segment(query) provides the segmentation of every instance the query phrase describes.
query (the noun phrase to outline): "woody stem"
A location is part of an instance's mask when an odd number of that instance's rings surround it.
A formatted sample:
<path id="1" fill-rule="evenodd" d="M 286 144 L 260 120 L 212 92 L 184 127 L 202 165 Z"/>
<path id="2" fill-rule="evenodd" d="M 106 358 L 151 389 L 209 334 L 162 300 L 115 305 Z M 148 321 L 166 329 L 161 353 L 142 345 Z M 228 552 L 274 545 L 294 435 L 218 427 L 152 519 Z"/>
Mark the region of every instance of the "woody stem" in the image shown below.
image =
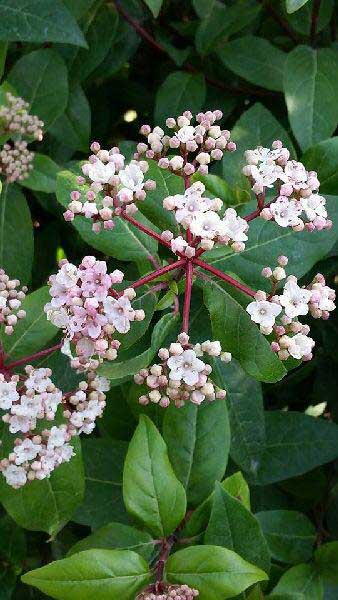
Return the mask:
<path id="1" fill-rule="evenodd" d="M 142 286 L 163 275 L 171 271 L 179 268 L 185 264 L 186 259 L 180 259 L 180 260 L 159 269 L 141 278 L 129 286 L 135 289 Z"/>
<path id="2" fill-rule="evenodd" d="M 251 297 L 255 297 L 256 291 L 241 283 L 235 279 L 216 268 L 212 266 L 197 258 L 196 257 L 193 261 L 194 264 L 213 274 L 224 281 L 243 292 Z"/>
<path id="3" fill-rule="evenodd" d="M 120 216 L 136 227 L 141 231 L 147 235 L 158 241 L 161 244 L 165 246 L 170 249 L 171 249 L 171 247 L 170 243 L 163 240 L 161 236 L 153 230 L 142 224 L 131 216 L 129 215 L 124 212 L 122 212 Z"/>
<path id="4" fill-rule="evenodd" d="M 17 360 L 12 362 L 7 365 L 5 365 L 6 370 L 10 370 L 14 368 L 28 363 L 48 355 L 60 349 L 62 345 L 62 343 L 58 343 L 58 344 L 30 355 Z"/>

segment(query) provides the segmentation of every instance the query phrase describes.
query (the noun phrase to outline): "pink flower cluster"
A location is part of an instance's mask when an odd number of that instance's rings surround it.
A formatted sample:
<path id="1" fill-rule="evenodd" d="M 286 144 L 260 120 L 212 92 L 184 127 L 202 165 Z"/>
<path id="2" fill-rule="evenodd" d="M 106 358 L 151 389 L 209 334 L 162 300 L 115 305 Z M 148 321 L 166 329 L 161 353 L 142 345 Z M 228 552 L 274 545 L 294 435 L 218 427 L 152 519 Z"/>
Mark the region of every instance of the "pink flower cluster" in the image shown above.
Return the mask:
<path id="1" fill-rule="evenodd" d="M 22 302 L 25 298 L 27 290 L 27 286 L 20 287 L 20 281 L 16 279 L 11 280 L 4 270 L 0 268 L 0 326 L 4 324 L 4 333 L 7 335 L 12 335 L 14 328 L 18 321 L 26 317 L 26 312 L 21 307 Z"/>
<path id="2" fill-rule="evenodd" d="M 93 231 L 99 233 L 102 227 L 109 230 L 114 227 L 113 218 L 124 212 L 129 215 L 134 214 L 137 210 L 136 202 L 145 200 L 147 190 L 155 189 L 156 183 L 152 180 L 144 180 L 144 175 L 149 167 L 148 162 L 133 160 L 125 167 L 125 158 L 116 146 L 109 150 L 101 149 L 98 142 L 93 142 L 91 146 L 92 154 L 89 158 L 89 162 L 83 165 L 82 170 L 85 177 L 78 177 L 77 181 L 79 188 L 71 192 L 71 201 L 64 215 L 65 220 L 72 221 L 76 215 L 82 215 L 93 221 Z"/>
<path id="3" fill-rule="evenodd" d="M 167 129 L 172 130 L 172 135 L 166 134 L 163 129 L 157 126 L 152 129 L 149 125 L 142 125 L 140 133 L 147 138 L 147 143 L 139 143 L 134 158 L 138 159 L 144 155 L 148 158 L 156 160 L 161 168 L 168 169 L 182 176 L 189 176 L 197 171 L 204 175 L 208 173 L 208 165 L 215 160 L 221 160 L 225 151 L 236 151 L 236 144 L 230 140 L 230 132 L 221 128 L 216 122 L 222 119 L 223 113 L 219 110 L 198 113 L 195 118 L 190 111 L 186 111 L 176 119 L 171 117 L 166 120 Z M 178 154 L 170 158 L 166 155 L 173 150 L 178 150 Z"/>
<path id="4" fill-rule="evenodd" d="M 147 592 L 143 592 L 137 596 L 136 600 L 193 600 L 199 596 L 199 591 L 185 584 L 176 586 L 172 585 L 168 585 L 165 592 L 161 593 Z"/>
<path id="5" fill-rule="evenodd" d="M 272 149 L 261 147 L 244 152 L 247 164 L 243 169 L 243 174 L 250 179 L 253 191 L 257 194 L 265 194 L 267 188 L 275 188 L 277 192 L 277 198 L 261 211 L 260 216 L 267 220 L 274 220 L 280 227 L 290 227 L 297 231 L 302 231 L 304 228 L 309 231 L 328 229 L 332 227 L 332 221 L 327 218 L 326 199 L 318 193 L 320 185 L 316 171 L 307 171 L 302 163 L 294 160 L 289 160 L 290 154 L 288 150 L 284 148 L 281 141 L 277 140 L 272 143 Z"/>
<path id="6" fill-rule="evenodd" d="M 214 357 L 219 357 L 226 362 L 231 361 L 231 354 L 223 352 L 218 341 L 206 341 L 191 347 L 189 343 L 189 336 L 185 333 L 180 333 L 177 342 L 171 344 L 169 348 L 161 348 L 158 353 L 161 363 L 152 365 L 149 369 L 143 369 L 133 377 L 137 385 L 144 385 L 150 390 L 139 398 L 139 403 L 146 406 L 150 402 L 158 404 L 166 409 L 172 401 L 176 407 L 182 407 L 186 402 L 190 401 L 198 405 L 205 400 L 210 401 L 225 397 L 226 391 L 219 388 L 213 384 L 209 377 L 212 371 L 212 367 L 200 359 L 204 354 Z"/>
<path id="7" fill-rule="evenodd" d="M 269 296 L 263 291 L 258 291 L 253 302 L 249 303 L 246 309 L 255 323 L 259 324 L 261 332 L 265 335 L 274 334 L 274 340 L 271 344 L 272 350 L 277 353 L 281 360 L 287 360 L 290 356 L 296 359 L 308 360 L 312 359 L 312 352 L 315 342 L 309 335 L 310 327 L 299 322 L 298 318 L 310 313 L 313 317 L 327 319 L 330 312 L 335 309 L 335 291 L 327 286 L 323 275 L 317 274 L 312 282 L 306 287 L 300 287 L 295 276 L 291 275 L 287 277 L 284 269 L 288 261 L 284 255 L 278 258 L 279 266 L 273 270 L 269 267 L 263 268 L 262 275 L 270 280 L 272 284 L 272 292 Z M 287 279 L 281 294 L 276 294 L 277 284 L 284 279 Z M 279 323 L 275 324 L 278 317 Z"/>
<path id="8" fill-rule="evenodd" d="M 49 320 L 56 326 L 62 329 L 65 335 L 62 351 L 71 358 L 71 366 L 80 371 L 96 369 L 104 359 L 113 360 L 117 357 L 117 351 L 120 345 L 118 340 L 113 339 L 113 335 L 116 331 L 122 334 L 129 332 L 131 321 L 145 319 L 144 311 L 133 309 L 131 303 L 136 294 L 132 288 L 126 289 L 120 296 L 111 289 L 114 284 L 122 282 L 124 275 L 117 269 L 108 275 L 106 262 L 97 260 L 92 256 L 86 256 L 78 267 L 66 261 L 61 261 L 59 272 L 49 278 L 51 301 L 45 305 L 45 311 Z M 75 356 L 71 353 L 74 347 Z"/>
<path id="9" fill-rule="evenodd" d="M 14 134 L 21 137 L 31 137 L 39 141 L 41 141 L 43 137 L 43 133 L 42 129 L 45 124 L 36 116 L 28 113 L 29 103 L 24 100 L 21 97 L 15 96 L 8 91 L 5 95 L 7 105 L 0 106 L 0 128 L 3 133 Z"/>

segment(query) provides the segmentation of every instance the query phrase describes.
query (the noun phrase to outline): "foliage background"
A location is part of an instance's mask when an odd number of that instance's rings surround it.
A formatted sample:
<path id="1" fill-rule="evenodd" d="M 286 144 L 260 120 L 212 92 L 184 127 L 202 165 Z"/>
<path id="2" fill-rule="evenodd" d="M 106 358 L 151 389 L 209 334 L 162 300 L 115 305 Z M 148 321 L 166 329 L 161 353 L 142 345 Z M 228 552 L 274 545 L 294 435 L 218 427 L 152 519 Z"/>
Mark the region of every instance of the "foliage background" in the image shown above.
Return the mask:
<path id="1" fill-rule="evenodd" d="M 280 138 L 308 167 L 318 170 L 322 193 L 333 196 L 332 209 L 337 215 L 338 181 L 338 83 L 337 6 L 333 0 L 312 1 L 200 0 L 123 0 L 116 4 L 99 0 L 32 0 L 29 4 L 10 0 L 0 0 L 0 66 L 3 72 L 2 94 L 8 84 L 31 103 L 31 111 L 45 121 L 47 134 L 38 148 L 34 174 L 21 186 L 13 186 L 2 209 L 0 253 L 4 267 L 38 291 L 31 301 L 41 307 L 46 293 L 40 290 L 63 256 L 74 262 L 94 252 L 124 269 L 130 281 L 148 268 L 143 253 L 132 258 L 125 252 L 130 240 L 126 231 L 116 248 L 109 250 L 62 220 L 62 208 L 56 198 L 57 174 L 64 169 L 76 169 L 76 161 L 86 158 L 90 141 L 98 140 L 104 148 L 119 144 L 128 156 L 142 123 L 163 123 L 165 117 L 177 115 L 181 110 L 222 109 L 226 127 L 232 131 L 239 150 L 215 167 L 208 181 L 208 187 L 232 206 L 249 201 L 249 191 L 241 174 L 242 150 Z M 310 587 L 294 598 L 338 598 L 338 579 L 330 577 L 320 584 L 311 560 L 315 542 L 338 540 L 338 480 L 335 461 L 338 456 L 338 426 L 327 429 L 327 422 L 337 423 L 337 315 L 327 322 L 311 323 L 318 347 L 313 361 L 290 372 L 280 383 L 262 385 L 248 377 L 236 362 L 219 375 L 229 392 L 228 404 L 232 436 L 227 476 L 240 468 L 250 484 L 252 512 L 258 513 L 272 550 L 273 563 L 271 588 L 291 565 L 308 562 Z M 128 382 L 114 387 L 98 431 L 82 443 L 85 473 L 85 496 L 81 466 L 73 461 L 70 473 L 53 476 L 53 482 L 34 496 L 8 491 L 1 485 L 0 600 L 46 597 L 16 580 L 21 572 L 63 557 L 74 544 L 99 527 L 113 521 L 128 522 L 121 496 L 121 472 L 127 445 L 136 426 L 138 410 L 133 386 Z M 337 222 L 328 246 L 315 233 L 308 244 L 298 233 L 290 241 L 257 239 L 246 263 L 230 262 L 231 270 L 258 283 L 260 270 L 268 258 L 291 250 L 298 271 L 310 281 L 309 266 L 319 260 L 311 272 L 322 271 L 333 287 L 337 271 Z M 214 415 L 196 426 L 197 436 L 208 435 L 208 445 L 201 444 L 194 467 L 203 479 L 210 473 L 206 463 L 210 450 L 223 460 L 227 450 L 214 429 Z M 209 318 L 197 290 L 192 321 L 193 335 L 210 332 Z M 73 377 L 61 359 L 51 358 L 47 364 L 53 364 L 63 389 L 72 389 Z M 42 321 L 34 334 L 45 344 L 53 335 Z M 150 331 L 138 342 L 136 353 L 150 346 Z M 195 505 L 205 497 L 206 488 L 196 490 Z M 293 512 L 297 511 L 306 515 L 305 524 L 296 522 Z M 160 429 L 163 412 L 150 414 Z M 67 197 L 62 185 L 59 178 L 59 201 Z M 71 479 L 73 499 L 64 499 Z M 170 448 L 169 423 L 163 430 Z M 303 415 L 305 411 L 318 417 L 316 422 Z M 338 551 L 330 560 L 338 566 Z M 211 467 L 211 490 L 216 477 Z M 285 528 L 289 530 L 289 543 L 283 535 Z M 159 319 L 156 311 L 151 325 Z"/>

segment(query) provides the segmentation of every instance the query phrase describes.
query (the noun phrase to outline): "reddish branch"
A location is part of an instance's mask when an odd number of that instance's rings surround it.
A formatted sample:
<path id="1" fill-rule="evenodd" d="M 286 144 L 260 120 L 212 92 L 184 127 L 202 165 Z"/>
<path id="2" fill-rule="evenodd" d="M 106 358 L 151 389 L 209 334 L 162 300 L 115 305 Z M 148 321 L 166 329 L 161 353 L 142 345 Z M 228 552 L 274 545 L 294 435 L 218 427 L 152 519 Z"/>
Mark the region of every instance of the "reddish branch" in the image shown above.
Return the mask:
<path id="1" fill-rule="evenodd" d="M 243 292 L 251 297 L 255 297 L 256 291 L 241 283 L 235 279 L 216 268 L 210 265 L 199 259 L 194 259 L 194 264 L 208 271 L 229 284 Z"/>
<path id="2" fill-rule="evenodd" d="M 60 349 L 62 345 L 63 344 L 59 343 L 51 347 L 40 351 L 12 362 L 7 365 L 5 365 L 5 369 L 7 370 L 11 370 L 16 367 L 26 364 L 48 355 Z"/>
<path id="3" fill-rule="evenodd" d="M 182 332 L 188 333 L 189 329 L 190 311 L 192 290 L 193 278 L 193 265 L 191 261 L 187 261 L 186 266 L 186 278 L 185 293 L 183 310 L 182 321 Z"/>

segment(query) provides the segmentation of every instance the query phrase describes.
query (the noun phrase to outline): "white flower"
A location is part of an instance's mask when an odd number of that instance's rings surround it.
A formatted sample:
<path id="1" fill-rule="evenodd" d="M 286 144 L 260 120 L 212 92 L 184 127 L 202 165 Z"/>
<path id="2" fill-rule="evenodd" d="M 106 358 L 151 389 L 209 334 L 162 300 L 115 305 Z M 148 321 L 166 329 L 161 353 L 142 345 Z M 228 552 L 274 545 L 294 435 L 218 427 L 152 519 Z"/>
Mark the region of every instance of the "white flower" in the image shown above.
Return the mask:
<path id="1" fill-rule="evenodd" d="M 29 439 L 25 439 L 21 444 L 17 445 L 14 449 L 14 453 L 16 456 L 15 461 L 16 465 L 20 465 L 25 462 L 35 459 L 39 453 L 41 449 L 41 444 L 35 444 Z"/>
<path id="2" fill-rule="evenodd" d="M 247 241 L 248 238 L 245 232 L 248 228 L 248 224 L 245 220 L 238 216 L 236 210 L 232 208 L 228 208 L 225 212 L 222 222 L 223 223 L 222 234 L 228 236 L 231 240 L 241 242 Z"/>
<path id="3" fill-rule="evenodd" d="M 179 381 L 183 380 L 187 385 L 192 386 L 196 384 L 199 379 L 199 374 L 205 369 L 205 363 L 196 357 L 196 353 L 192 350 L 184 350 L 183 353 L 177 356 L 172 356 L 169 358 L 167 363 L 170 370 L 169 374 L 169 378 L 174 381 Z"/>
<path id="4" fill-rule="evenodd" d="M 3 470 L 3 474 L 6 480 L 7 484 L 11 486 L 16 489 L 26 484 L 27 479 L 26 470 L 22 467 L 17 466 L 13 464 L 11 464 Z"/>
<path id="5" fill-rule="evenodd" d="M 182 253 L 188 245 L 188 244 L 185 239 L 181 236 L 178 236 L 178 237 L 171 240 L 171 248 L 174 253 Z"/>
<path id="6" fill-rule="evenodd" d="M 277 224 L 283 227 L 295 226 L 299 224 L 300 220 L 299 216 L 302 211 L 302 207 L 300 203 L 294 200 L 290 200 L 284 196 L 279 196 L 275 202 L 270 205 L 270 210 Z"/>
<path id="7" fill-rule="evenodd" d="M 63 329 L 68 327 L 69 323 L 69 316 L 66 309 L 62 307 L 59 309 L 52 309 L 52 303 L 47 303 L 44 309 L 46 313 L 47 319 L 54 325 L 59 328 Z"/>
<path id="8" fill-rule="evenodd" d="M 68 262 L 63 265 L 55 276 L 55 282 L 61 286 L 67 289 L 73 287 L 76 283 L 79 277 L 78 268 L 71 263 Z"/>
<path id="9" fill-rule="evenodd" d="M 312 350 L 315 344 L 313 339 L 303 334 L 299 333 L 294 336 L 288 340 L 288 344 L 287 348 L 289 353 L 293 358 L 298 359 L 311 355 Z"/>
<path id="10" fill-rule="evenodd" d="M 177 138 L 179 139 L 181 143 L 185 143 L 194 139 L 195 129 L 193 126 L 187 125 L 182 127 L 176 132 L 176 133 Z"/>
<path id="11" fill-rule="evenodd" d="M 12 405 L 19 400 L 19 395 L 16 390 L 17 382 L 13 381 L 8 382 L 0 380 L 0 410 L 7 410 L 11 409 Z"/>
<path id="12" fill-rule="evenodd" d="M 104 311 L 109 323 L 114 325 L 114 326 L 119 333 L 127 333 L 130 329 L 130 321 L 133 321 L 135 312 L 132 307 L 130 301 L 126 296 L 122 296 L 121 298 L 117 299 L 110 297 L 106 298 L 103 303 Z"/>
<path id="13" fill-rule="evenodd" d="M 275 322 L 276 317 L 282 312 L 282 308 L 279 304 L 265 300 L 261 300 L 259 301 L 255 300 L 246 307 L 246 311 L 250 314 L 251 320 L 263 327 L 272 328 Z"/>
<path id="14" fill-rule="evenodd" d="M 140 191 L 143 187 L 144 174 L 140 167 L 136 163 L 131 163 L 124 168 L 126 169 L 119 171 L 119 176 L 120 182 L 124 188 L 126 188 L 134 192 Z"/>
<path id="15" fill-rule="evenodd" d="M 286 163 L 284 171 L 286 175 L 283 177 L 283 181 L 292 185 L 295 190 L 303 189 L 307 187 L 308 174 L 303 164 L 294 160 L 291 160 Z"/>
<path id="16" fill-rule="evenodd" d="M 186 226 L 190 224 L 192 220 L 192 218 L 201 213 L 208 211 L 211 207 L 213 203 L 212 199 L 202 197 L 200 189 L 192 189 L 193 187 L 188 189 L 185 194 L 181 196 L 175 196 L 175 203 L 178 208 L 175 214 L 176 221 L 179 223 L 183 223 Z"/>
<path id="17" fill-rule="evenodd" d="M 315 220 L 318 216 L 323 218 L 327 217 L 326 203 L 326 199 L 322 196 L 318 194 L 312 194 L 307 198 L 301 198 L 300 202 L 305 213 L 307 218 L 310 222 Z"/>
<path id="18" fill-rule="evenodd" d="M 29 433 L 30 429 L 34 429 L 36 425 L 36 421 L 26 416 L 12 415 L 11 414 L 9 422 L 9 431 L 12 433 L 16 433 L 20 431 L 23 433 Z"/>
<path id="19" fill-rule="evenodd" d="M 53 385 L 51 380 L 48 376 L 49 372 L 50 371 L 43 368 L 37 368 L 32 371 L 28 377 L 25 382 L 25 387 L 29 390 L 34 390 L 39 393 L 46 392 L 49 386 Z"/>
<path id="20" fill-rule="evenodd" d="M 284 286 L 283 294 L 279 296 L 279 300 L 282 306 L 284 307 L 286 315 L 291 318 L 301 315 L 306 315 L 309 309 L 308 304 L 312 295 L 311 291 L 299 287 L 297 283 L 292 280 L 288 280 Z"/>
<path id="21" fill-rule="evenodd" d="M 115 166 L 114 162 L 103 163 L 100 159 L 96 159 L 94 163 L 87 163 L 84 167 L 83 172 L 94 182 L 104 184 L 108 183 L 111 178 L 115 173 Z"/>
<path id="22" fill-rule="evenodd" d="M 216 212 L 212 211 L 208 211 L 204 213 L 197 213 L 193 219 L 190 226 L 191 232 L 195 235 L 199 236 L 203 239 L 213 239 L 218 236 L 222 229 L 222 222 L 219 216 Z"/>
<path id="23" fill-rule="evenodd" d="M 106 392 L 110 390 L 110 384 L 108 379 L 102 376 L 97 376 L 92 383 L 93 387 L 98 391 L 102 392 Z"/>
<path id="24" fill-rule="evenodd" d="M 250 168 L 250 174 L 256 184 L 255 191 L 262 191 L 264 187 L 272 187 L 277 179 L 281 178 L 283 171 L 282 167 L 276 165 L 274 161 L 266 161 L 268 162 L 263 162 L 258 165 L 259 166 L 253 165 Z"/>
<path id="25" fill-rule="evenodd" d="M 48 440 L 48 449 L 57 447 L 61 447 L 67 440 L 67 433 L 65 428 L 53 426 L 50 430 Z"/>

